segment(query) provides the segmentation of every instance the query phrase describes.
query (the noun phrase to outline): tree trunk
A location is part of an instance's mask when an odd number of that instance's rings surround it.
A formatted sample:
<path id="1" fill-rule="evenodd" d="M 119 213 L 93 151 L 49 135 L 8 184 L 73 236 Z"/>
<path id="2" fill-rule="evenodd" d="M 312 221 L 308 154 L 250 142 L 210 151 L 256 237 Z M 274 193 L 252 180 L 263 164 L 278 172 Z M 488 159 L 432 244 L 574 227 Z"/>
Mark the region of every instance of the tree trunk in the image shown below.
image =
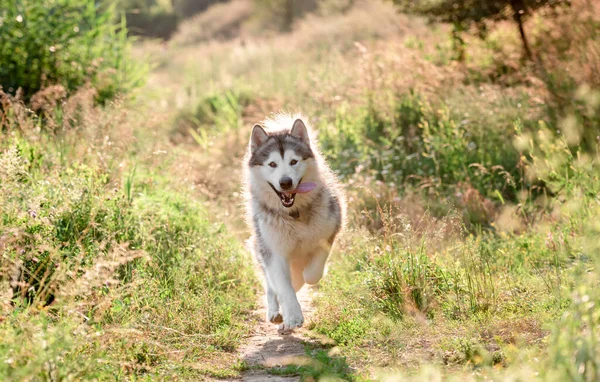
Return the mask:
<path id="1" fill-rule="evenodd" d="M 284 23 L 285 23 L 284 27 L 286 31 L 291 31 L 292 29 L 293 24 L 294 20 L 294 0 L 287 0 L 285 5 L 284 16 Z"/>
<path id="2" fill-rule="evenodd" d="M 524 51 L 526 56 L 528 60 L 533 60 L 533 56 L 531 51 L 529 45 L 523 24 L 523 16 L 526 12 L 526 8 L 524 2 L 521 0 L 512 0 L 510 1 L 513 12 L 513 16 L 515 21 L 518 25 L 520 35 Z"/>
<path id="3" fill-rule="evenodd" d="M 454 23 L 452 33 L 452 40 L 453 48 L 455 55 L 454 59 L 461 63 L 464 63 L 466 55 L 465 52 L 466 51 L 465 46 L 466 46 L 463 38 L 462 37 L 462 32 L 464 32 L 464 26 L 459 23 Z"/>

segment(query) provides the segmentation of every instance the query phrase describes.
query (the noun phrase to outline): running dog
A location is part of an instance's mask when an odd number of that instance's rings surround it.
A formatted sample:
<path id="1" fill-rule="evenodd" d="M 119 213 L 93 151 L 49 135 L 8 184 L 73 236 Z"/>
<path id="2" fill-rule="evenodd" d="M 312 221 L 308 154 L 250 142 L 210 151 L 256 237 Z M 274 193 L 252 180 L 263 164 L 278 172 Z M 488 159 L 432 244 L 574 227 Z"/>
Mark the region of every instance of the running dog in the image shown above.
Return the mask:
<path id="1" fill-rule="evenodd" d="M 323 276 L 326 262 L 335 239 L 343 226 L 345 213 L 344 196 L 336 178 L 320 153 L 314 136 L 301 117 L 278 114 L 253 127 L 248 150 L 245 160 L 246 179 L 247 219 L 253 234 L 249 244 L 265 273 L 267 305 L 267 320 L 279 324 L 279 333 L 288 333 L 303 324 L 304 318 L 296 293 L 304 284 L 315 285 Z"/>

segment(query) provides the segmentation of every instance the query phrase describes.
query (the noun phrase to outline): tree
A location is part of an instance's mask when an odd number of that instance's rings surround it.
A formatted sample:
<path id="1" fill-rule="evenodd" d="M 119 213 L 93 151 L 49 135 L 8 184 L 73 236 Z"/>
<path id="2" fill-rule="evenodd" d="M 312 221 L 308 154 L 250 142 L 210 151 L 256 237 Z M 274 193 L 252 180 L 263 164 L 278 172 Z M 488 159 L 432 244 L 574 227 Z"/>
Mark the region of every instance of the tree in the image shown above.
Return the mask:
<path id="1" fill-rule="evenodd" d="M 460 37 L 460 32 L 474 25 L 484 30 L 486 21 L 513 20 L 517 25 L 523 48 L 526 57 L 531 60 L 533 57 L 523 24 L 526 18 L 532 16 L 538 9 L 555 7 L 561 5 L 569 5 L 571 0 L 391 0 L 404 12 L 424 15 L 433 20 L 452 23 L 454 27 L 453 37 L 455 41 L 455 48 L 461 57 L 462 41 Z"/>
<path id="2" fill-rule="evenodd" d="M 204 11 L 213 5 L 227 0 L 171 0 L 171 5 L 176 14 L 182 18 L 187 18 Z"/>
<path id="3" fill-rule="evenodd" d="M 255 8 L 264 18 L 269 20 L 269 24 L 283 31 L 291 31 L 295 21 L 307 13 L 317 9 L 318 0 L 254 0 Z"/>

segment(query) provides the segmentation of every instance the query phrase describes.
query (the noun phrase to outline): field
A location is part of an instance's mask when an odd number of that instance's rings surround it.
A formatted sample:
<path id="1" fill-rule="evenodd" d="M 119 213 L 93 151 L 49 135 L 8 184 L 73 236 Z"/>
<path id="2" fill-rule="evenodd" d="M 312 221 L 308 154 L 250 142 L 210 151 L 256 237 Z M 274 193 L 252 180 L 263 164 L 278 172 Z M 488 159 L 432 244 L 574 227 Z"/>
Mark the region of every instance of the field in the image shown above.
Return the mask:
<path id="1" fill-rule="evenodd" d="M 297 18 L 289 28 L 282 28 L 260 1 L 234 0 L 220 3 L 182 22 L 168 41 L 141 38 L 131 42 L 123 29 L 103 29 L 104 41 L 117 41 L 94 60 L 84 48 L 63 59 L 89 61 L 88 78 L 80 77 L 73 64 L 42 80 L 23 74 L 23 83 L 0 88 L 0 380 L 237 380 L 256 372 L 313 381 L 430 380 L 591 381 L 600 379 L 600 297 L 599 290 L 600 234 L 600 10 L 594 1 L 579 0 L 548 15 L 535 14 L 525 22 L 535 60 L 523 57 L 518 31 L 510 21 L 496 21 L 482 40 L 473 29 L 463 33 L 466 56 L 458 60 L 451 26 L 399 12 L 391 1 L 322 1 L 324 5 Z M 348 221 L 328 263 L 328 272 L 318 287 L 304 293 L 312 311 L 297 339 L 304 355 L 276 365 L 248 364 L 241 351 L 263 322 L 261 275 L 244 244 L 249 235 L 243 215 L 242 163 L 252 126 L 275 111 L 301 112 L 318 133 L 320 148 L 342 182 L 348 203 Z M 97 46 L 97 34 L 89 33 L 77 42 Z M 36 39 L 20 46 L 32 54 Z M 19 46 L 9 58 L 18 66 Z M 54 77 L 61 85 L 44 83 Z"/>

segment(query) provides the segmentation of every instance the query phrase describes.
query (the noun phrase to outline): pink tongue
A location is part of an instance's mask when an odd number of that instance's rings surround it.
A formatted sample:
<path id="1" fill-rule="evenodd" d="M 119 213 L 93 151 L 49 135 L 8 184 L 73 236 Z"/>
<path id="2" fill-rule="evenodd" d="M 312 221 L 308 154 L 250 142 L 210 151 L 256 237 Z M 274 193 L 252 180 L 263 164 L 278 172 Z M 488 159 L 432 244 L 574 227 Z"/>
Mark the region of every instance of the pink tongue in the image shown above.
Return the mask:
<path id="1" fill-rule="evenodd" d="M 298 185 L 298 187 L 294 190 L 289 193 L 307 193 L 311 191 L 316 188 L 317 184 L 313 182 L 306 182 Z"/>

